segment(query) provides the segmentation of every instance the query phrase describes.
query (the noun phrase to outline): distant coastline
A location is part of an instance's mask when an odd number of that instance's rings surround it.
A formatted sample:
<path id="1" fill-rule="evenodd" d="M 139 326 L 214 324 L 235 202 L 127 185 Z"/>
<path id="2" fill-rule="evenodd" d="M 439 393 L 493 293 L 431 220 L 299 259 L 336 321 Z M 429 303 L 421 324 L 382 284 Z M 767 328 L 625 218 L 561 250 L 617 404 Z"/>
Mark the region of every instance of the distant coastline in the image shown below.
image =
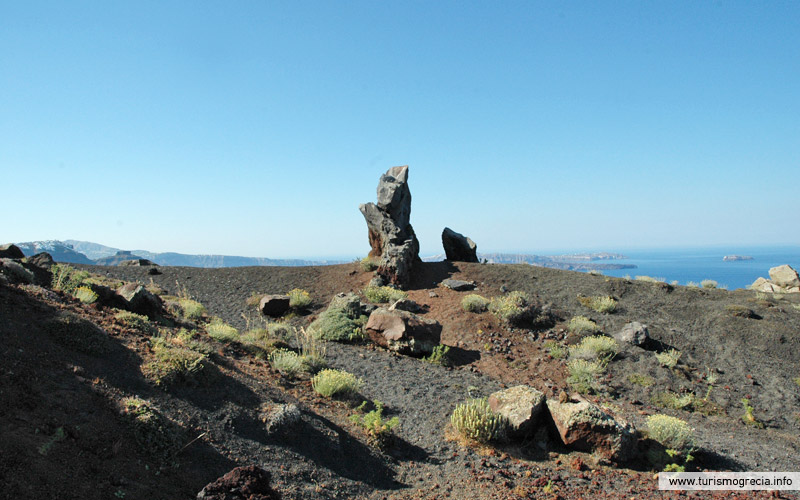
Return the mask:
<path id="1" fill-rule="evenodd" d="M 750 256 L 742 255 L 727 255 L 723 257 L 723 261 L 727 262 L 740 261 L 747 261 L 754 260 L 754 257 Z"/>

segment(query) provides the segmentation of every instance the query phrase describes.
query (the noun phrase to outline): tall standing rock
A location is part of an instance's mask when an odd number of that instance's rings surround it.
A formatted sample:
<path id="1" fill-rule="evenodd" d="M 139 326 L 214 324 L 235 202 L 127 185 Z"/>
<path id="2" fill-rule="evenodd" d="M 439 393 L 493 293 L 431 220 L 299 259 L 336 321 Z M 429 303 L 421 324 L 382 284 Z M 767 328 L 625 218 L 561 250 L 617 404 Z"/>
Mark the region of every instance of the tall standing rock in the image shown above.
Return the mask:
<path id="1" fill-rule="evenodd" d="M 408 166 L 391 167 L 380 179 L 377 189 L 377 205 L 373 203 L 361 204 L 359 208 L 367 223 L 369 240 L 371 248 L 369 257 L 380 257 L 380 262 L 376 272 L 385 282 L 405 287 L 409 282 L 411 268 L 419 261 L 419 244 L 410 222 L 411 204 L 411 195 L 408 186 Z"/>
<path id="2" fill-rule="evenodd" d="M 479 262 L 477 255 L 477 246 L 471 239 L 446 227 L 443 231 L 442 236 L 442 241 L 447 260 L 451 261 L 470 262 Z"/>

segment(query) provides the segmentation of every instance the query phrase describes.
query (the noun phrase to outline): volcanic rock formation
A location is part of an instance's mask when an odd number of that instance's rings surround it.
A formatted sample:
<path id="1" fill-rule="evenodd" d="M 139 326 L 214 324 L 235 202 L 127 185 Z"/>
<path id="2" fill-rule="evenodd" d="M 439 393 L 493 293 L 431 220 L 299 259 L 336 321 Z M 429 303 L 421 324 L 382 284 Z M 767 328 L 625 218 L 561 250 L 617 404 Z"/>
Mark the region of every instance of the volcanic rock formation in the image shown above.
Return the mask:
<path id="1" fill-rule="evenodd" d="M 392 284 L 404 287 L 409 281 L 411 268 L 419 261 L 419 244 L 410 222 L 411 196 L 408 186 L 408 166 L 391 167 L 380 179 L 377 189 L 377 205 L 373 203 L 361 204 L 359 208 L 367 223 L 370 246 L 371 246 L 370 257 L 381 257 L 376 274 L 384 284 Z"/>
<path id="2" fill-rule="evenodd" d="M 477 255 L 477 246 L 471 239 L 446 227 L 443 231 L 442 236 L 442 241 L 447 260 L 451 261 L 472 262 L 479 262 Z"/>

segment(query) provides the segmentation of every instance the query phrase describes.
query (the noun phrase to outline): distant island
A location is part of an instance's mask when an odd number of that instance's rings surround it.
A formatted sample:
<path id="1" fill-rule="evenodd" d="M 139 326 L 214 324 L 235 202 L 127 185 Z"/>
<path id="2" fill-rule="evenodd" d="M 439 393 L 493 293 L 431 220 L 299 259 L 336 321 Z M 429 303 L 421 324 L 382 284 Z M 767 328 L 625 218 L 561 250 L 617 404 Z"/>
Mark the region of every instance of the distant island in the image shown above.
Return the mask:
<path id="1" fill-rule="evenodd" d="M 627 269 L 634 269 L 638 267 L 633 264 L 599 263 L 593 261 L 606 260 L 619 260 L 628 258 L 622 254 L 604 253 L 592 253 L 546 256 L 530 254 L 490 253 L 477 253 L 479 260 L 483 262 L 499 264 L 528 264 L 537 266 L 576 271 L 593 271 Z M 444 260 L 445 256 L 442 254 L 422 258 L 423 261 L 431 262 Z"/>
<path id="2" fill-rule="evenodd" d="M 753 260 L 755 259 L 751 256 L 737 255 L 727 255 L 723 257 L 723 261 L 729 262 L 736 261 L 746 261 Z"/>

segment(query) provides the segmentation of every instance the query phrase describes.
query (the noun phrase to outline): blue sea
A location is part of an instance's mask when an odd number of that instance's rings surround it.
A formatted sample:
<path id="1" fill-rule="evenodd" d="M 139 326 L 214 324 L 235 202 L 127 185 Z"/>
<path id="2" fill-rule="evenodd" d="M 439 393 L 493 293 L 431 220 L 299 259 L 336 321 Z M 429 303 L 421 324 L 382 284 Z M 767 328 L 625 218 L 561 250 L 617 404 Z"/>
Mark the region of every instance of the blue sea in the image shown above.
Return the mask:
<path id="1" fill-rule="evenodd" d="M 772 267 L 787 264 L 800 272 L 800 247 L 714 247 L 712 248 L 696 248 L 649 250 L 613 250 L 628 257 L 628 259 L 609 261 L 597 261 L 624 264 L 635 264 L 637 269 L 606 270 L 602 271 L 604 275 L 622 277 L 628 275 L 632 278 L 641 275 L 662 279 L 667 282 L 678 281 L 681 286 L 691 282 L 699 283 L 705 279 L 716 280 L 720 286 L 726 286 L 730 289 L 745 288 L 759 277 L 769 278 L 768 270 Z M 722 261 L 725 255 L 736 255 L 751 256 L 754 260 L 738 261 Z"/>

